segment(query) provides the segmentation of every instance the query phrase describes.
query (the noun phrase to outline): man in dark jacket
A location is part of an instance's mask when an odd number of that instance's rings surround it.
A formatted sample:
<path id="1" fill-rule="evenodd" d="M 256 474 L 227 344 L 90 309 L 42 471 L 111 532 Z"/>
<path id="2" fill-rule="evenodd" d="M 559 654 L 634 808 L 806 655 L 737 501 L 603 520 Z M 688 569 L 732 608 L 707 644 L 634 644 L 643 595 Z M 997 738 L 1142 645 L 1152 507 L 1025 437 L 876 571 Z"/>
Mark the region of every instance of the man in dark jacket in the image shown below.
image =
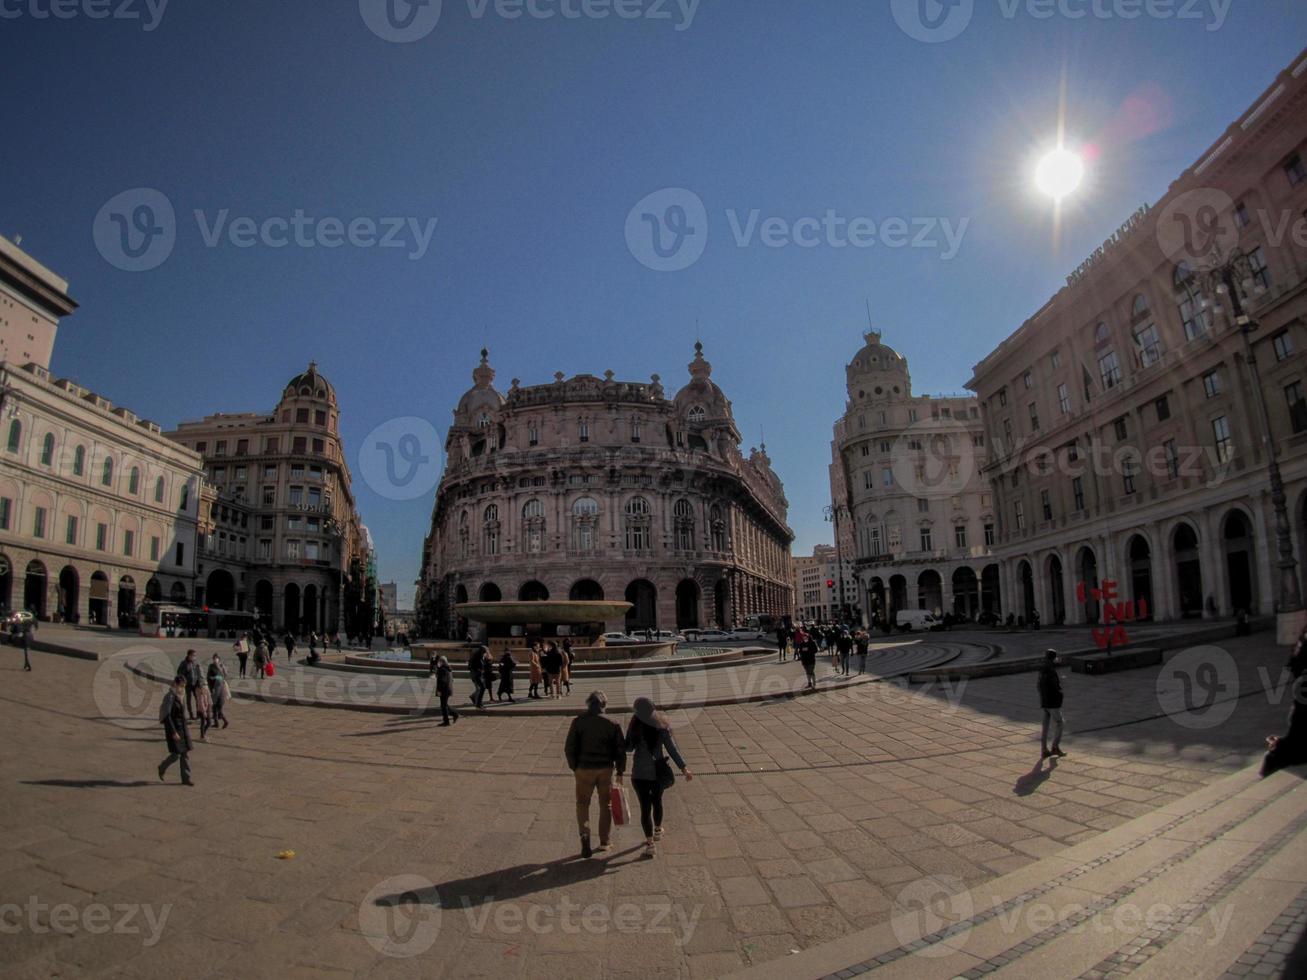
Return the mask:
<path id="1" fill-rule="evenodd" d="M 813 634 L 808 634 L 801 639 L 795 638 L 798 645 L 798 655 L 806 674 L 808 689 L 817 689 L 815 674 L 818 651 L 817 640 Z"/>
<path id="2" fill-rule="evenodd" d="M 181 780 L 184 785 L 193 786 L 189 761 L 189 752 L 192 746 L 188 730 L 184 694 L 188 687 L 188 681 L 183 675 L 179 674 L 166 694 L 160 710 L 160 720 L 164 729 L 169 755 L 158 767 L 157 772 L 161 782 L 169 766 L 180 759 L 181 765 Z"/>
<path id="3" fill-rule="evenodd" d="M 1059 676 L 1056 669 L 1057 653 L 1054 649 L 1048 649 L 1045 654 L 1045 660 L 1038 673 L 1038 688 L 1043 716 L 1041 739 L 1041 759 L 1053 756 L 1061 757 L 1067 754 L 1060 749 L 1060 739 L 1063 733 L 1064 723 L 1062 714 L 1063 694 Z M 1049 738 L 1050 726 L 1053 730 L 1052 749 L 1049 748 Z"/>
<path id="4" fill-rule="evenodd" d="M 582 857 L 589 858 L 592 854 L 590 828 L 591 799 L 597 790 L 600 804 L 599 851 L 606 851 L 609 847 L 612 818 L 610 799 L 615 770 L 616 781 L 620 783 L 625 772 L 626 762 L 625 740 L 620 726 L 603 716 L 607 699 L 601 691 L 594 691 L 588 696 L 586 713 L 572 720 L 566 739 L 565 750 L 567 762 L 575 777 L 576 805 Z"/>
<path id="5" fill-rule="evenodd" d="M 839 660 L 839 672 L 847 676 L 850 671 L 850 658 L 854 644 L 853 639 L 847 628 L 841 630 L 835 641 Z"/>
<path id="6" fill-rule="evenodd" d="M 453 693 L 453 673 L 452 668 L 447 659 L 442 655 L 436 654 L 430 661 L 430 674 L 436 678 L 436 690 L 439 697 L 442 719 L 442 726 L 446 727 L 458 720 L 458 712 L 449 706 L 449 701 Z"/>
<path id="7" fill-rule="evenodd" d="M 473 651 L 469 658 L 468 667 L 473 686 L 473 693 L 470 700 L 474 706 L 481 709 L 486 687 L 484 679 L 484 664 L 489 655 L 488 648 L 479 645 Z"/>
<path id="8" fill-rule="evenodd" d="M 185 708 L 190 718 L 196 718 L 195 707 L 199 687 L 202 682 L 202 674 L 195 649 L 190 649 L 180 666 L 179 673 L 184 678 L 185 688 Z"/>

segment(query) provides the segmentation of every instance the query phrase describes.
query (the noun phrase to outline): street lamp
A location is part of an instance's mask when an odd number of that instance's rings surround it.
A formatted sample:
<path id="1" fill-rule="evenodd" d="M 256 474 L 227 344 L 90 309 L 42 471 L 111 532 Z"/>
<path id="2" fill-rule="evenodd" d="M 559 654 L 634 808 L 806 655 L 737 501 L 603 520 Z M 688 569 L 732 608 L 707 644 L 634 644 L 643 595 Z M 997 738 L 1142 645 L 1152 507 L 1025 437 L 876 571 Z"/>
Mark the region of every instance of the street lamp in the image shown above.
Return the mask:
<path id="1" fill-rule="evenodd" d="M 826 521 L 834 523 L 834 537 L 837 561 L 838 594 L 839 598 L 838 611 L 838 620 L 843 624 L 845 617 L 845 587 L 842 566 L 842 552 L 840 546 L 839 521 L 841 511 L 847 512 L 847 508 L 843 505 L 833 505 L 824 506 L 824 517 Z"/>
<path id="2" fill-rule="evenodd" d="M 1228 296 L 1234 323 L 1243 337 L 1247 365 L 1268 458 L 1268 472 L 1275 523 L 1279 573 L 1279 596 L 1277 604 L 1277 637 L 1280 644 L 1293 643 L 1303 624 L 1303 603 L 1292 545 L 1286 495 L 1278 461 L 1278 453 L 1253 347 L 1252 335 L 1261 325 L 1245 311 L 1243 298 L 1260 296 L 1266 289 L 1257 279 L 1258 271 L 1247 254 L 1237 247 L 1226 255 L 1214 244 L 1205 270 L 1188 274 L 1181 282 L 1191 300 L 1202 310 L 1206 307 L 1205 292 Z M 1215 312 L 1224 315 L 1225 309 L 1218 301 Z"/>

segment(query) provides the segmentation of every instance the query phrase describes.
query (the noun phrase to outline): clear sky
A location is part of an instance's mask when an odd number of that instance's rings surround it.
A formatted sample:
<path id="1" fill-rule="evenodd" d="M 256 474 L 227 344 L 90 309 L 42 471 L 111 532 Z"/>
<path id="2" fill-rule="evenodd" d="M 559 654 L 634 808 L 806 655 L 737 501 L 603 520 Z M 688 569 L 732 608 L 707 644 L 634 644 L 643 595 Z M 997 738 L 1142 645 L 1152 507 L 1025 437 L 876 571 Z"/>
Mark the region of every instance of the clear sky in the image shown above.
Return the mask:
<path id="1" fill-rule="evenodd" d="M 360 508 L 377 542 L 380 572 L 410 602 L 434 492 L 406 501 L 360 477 L 356 456 L 368 432 L 398 416 L 427 418 L 442 436 L 484 344 L 502 384 L 548 382 L 559 369 L 681 385 L 698 331 L 749 447 L 764 436 L 790 500 L 797 554 L 831 537 L 824 519 L 831 424 L 844 410 L 843 365 L 860 345 L 869 300 L 875 324 L 910 361 L 916 392 L 959 392 L 973 365 L 1057 291 L 1066 274 L 1142 203 L 1155 201 L 1307 44 L 1307 5 L 1298 0 L 974 0 L 806 0 L 535 0 L 534 5 L 463 0 L 410 8 L 404 0 L 224 0 L 58 0 L 69 17 L 49 17 L 51 0 L 0 0 L 0 83 L 5 109 L 0 230 L 66 278 L 81 307 L 60 330 L 53 368 L 167 426 L 215 411 L 271 410 L 286 380 L 313 358 L 337 388 Z M 123 271 L 105 257 L 102 208 L 135 187 L 158 190 L 175 209 L 175 239 L 164 261 L 147 271 Z M 1061 78 L 1066 77 L 1068 142 L 1091 149 L 1090 181 L 1054 242 L 1049 205 L 1031 192 L 1031 154 L 1055 141 Z M 658 271 L 643 213 L 682 225 L 668 206 L 698 198 L 705 213 L 686 212 L 696 259 L 678 271 Z M 303 212 L 301 241 L 332 241 L 330 219 L 377 221 L 340 248 L 286 244 L 278 223 L 246 240 L 234 219 L 291 219 Z M 378 247 L 391 217 L 406 219 L 396 247 Z M 667 187 L 695 194 L 656 198 L 626 222 L 638 201 Z M 95 18 L 100 9 L 138 16 Z"/>

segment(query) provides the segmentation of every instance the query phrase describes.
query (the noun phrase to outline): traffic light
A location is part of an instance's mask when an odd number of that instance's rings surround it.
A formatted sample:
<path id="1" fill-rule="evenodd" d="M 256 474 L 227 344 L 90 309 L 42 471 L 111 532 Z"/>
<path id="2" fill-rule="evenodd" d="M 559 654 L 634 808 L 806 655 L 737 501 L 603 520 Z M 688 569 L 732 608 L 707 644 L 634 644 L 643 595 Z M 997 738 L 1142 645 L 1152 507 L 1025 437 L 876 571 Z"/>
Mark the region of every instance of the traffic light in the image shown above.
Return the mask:
<path id="1" fill-rule="evenodd" d="M 829 588 L 833 588 L 835 584 L 834 579 L 826 579 L 826 586 Z"/>

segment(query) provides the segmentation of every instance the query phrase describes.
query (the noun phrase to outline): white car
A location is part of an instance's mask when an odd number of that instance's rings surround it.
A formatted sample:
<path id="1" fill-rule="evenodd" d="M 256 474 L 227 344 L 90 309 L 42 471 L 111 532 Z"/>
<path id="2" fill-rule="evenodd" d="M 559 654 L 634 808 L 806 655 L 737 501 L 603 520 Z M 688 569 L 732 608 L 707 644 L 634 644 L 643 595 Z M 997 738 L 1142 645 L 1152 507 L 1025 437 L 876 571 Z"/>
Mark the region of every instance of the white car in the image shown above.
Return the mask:
<path id="1" fill-rule="evenodd" d="M 916 629 L 927 630 L 938 630 L 943 628 L 943 623 L 930 612 L 925 610 L 902 609 L 897 611 L 896 620 L 896 626 L 901 631 L 911 631 Z"/>
<path id="2" fill-rule="evenodd" d="M 642 641 L 636 638 L 621 632 L 610 632 L 602 634 L 602 638 L 606 646 L 631 645 Z"/>
<path id="3" fill-rule="evenodd" d="M 35 627 L 35 617 L 32 612 L 25 610 L 18 610 L 5 615 L 0 621 L 0 625 L 12 628 L 30 626 Z"/>
<path id="4" fill-rule="evenodd" d="M 690 643 L 697 642 L 704 642 L 729 640 L 734 638 L 732 634 L 722 630 L 716 629 L 690 629 L 684 631 L 685 641 Z"/>
<path id="5" fill-rule="evenodd" d="M 731 638 L 738 640 L 762 640 L 770 638 L 770 633 L 761 630 L 747 627 L 745 628 L 738 628 L 731 631 Z"/>

